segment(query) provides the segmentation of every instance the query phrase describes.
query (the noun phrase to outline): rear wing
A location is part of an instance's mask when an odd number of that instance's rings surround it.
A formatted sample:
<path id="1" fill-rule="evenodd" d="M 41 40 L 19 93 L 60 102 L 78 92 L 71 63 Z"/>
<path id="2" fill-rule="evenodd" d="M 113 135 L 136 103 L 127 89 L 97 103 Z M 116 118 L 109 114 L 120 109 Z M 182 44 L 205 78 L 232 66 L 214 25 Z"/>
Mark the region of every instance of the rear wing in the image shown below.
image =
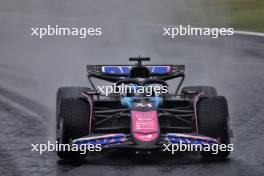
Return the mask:
<path id="1" fill-rule="evenodd" d="M 87 68 L 88 74 L 93 73 L 91 74 L 95 74 L 106 75 L 116 77 L 125 77 L 129 76 L 130 69 L 134 66 L 131 65 L 87 65 Z M 183 65 L 143 65 L 145 66 L 149 69 L 151 76 L 158 76 L 156 77 L 169 75 L 176 74 L 184 74 L 185 68 L 185 66 Z"/>
<path id="2" fill-rule="evenodd" d="M 114 83 L 122 79 L 128 78 L 130 70 L 133 66 L 131 65 L 87 65 L 88 77 L 88 79 L 90 83 L 94 90 L 96 90 L 96 88 L 91 79 L 92 78 L 96 78 Z M 175 94 L 176 96 L 184 80 L 185 76 L 184 72 L 185 70 L 185 66 L 183 65 L 143 65 L 148 68 L 150 72 L 150 76 L 156 78 L 160 79 L 165 81 L 177 78 L 181 78 L 179 83 L 177 87 L 176 86 Z"/>
<path id="3" fill-rule="evenodd" d="M 88 79 L 90 83 L 94 90 L 96 90 L 95 86 L 92 81 L 91 78 L 96 78 L 100 79 L 114 83 L 129 76 L 130 70 L 133 66 L 131 65 L 87 65 L 88 77 Z M 177 78 L 181 78 L 179 83 L 176 89 L 175 94 L 176 95 L 180 88 L 184 80 L 185 76 L 184 71 L 185 73 L 185 65 L 143 65 L 149 69 L 151 77 L 160 79 L 165 81 Z"/>

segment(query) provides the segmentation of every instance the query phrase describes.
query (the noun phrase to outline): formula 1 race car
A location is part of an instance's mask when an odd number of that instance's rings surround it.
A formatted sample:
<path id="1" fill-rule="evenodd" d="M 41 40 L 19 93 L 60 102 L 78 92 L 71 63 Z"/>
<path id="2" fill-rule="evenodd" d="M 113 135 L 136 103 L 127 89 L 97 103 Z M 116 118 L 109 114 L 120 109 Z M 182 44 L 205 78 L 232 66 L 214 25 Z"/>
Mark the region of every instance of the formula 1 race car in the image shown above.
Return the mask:
<path id="1" fill-rule="evenodd" d="M 184 73 L 185 69 L 185 65 L 143 65 L 142 61 L 150 61 L 150 58 L 130 58 L 130 61 L 136 61 L 136 65 L 88 65 L 87 67 L 89 80 L 92 88 L 80 87 L 60 87 L 57 93 L 57 139 L 59 144 L 75 144 L 79 145 L 84 144 L 100 144 L 104 150 L 115 148 L 120 148 L 131 149 L 137 151 L 150 151 L 161 148 L 165 144 L 189 143 L 198 144 L 230 144 L 229 112 L 226 98 L 222 96 L 218 96 L 215 88 L 208 86 L 191 86 L 182 88 L 180 93 L 178 93 L 185 77 Z M 98 90 L 94 83 L 94 79 L 104 80 L 116 86 L 126 85 L 126 89 L 133 86 L 137 90 L 138 86 L 144 87 L 152 85 L 155 85 L 168 87 L 168 81 L 179 77 L 177 86 L 169 85 L 174 87 L 175 92 L 157 92 L 151 88 L 151 94 L 146 95 L 146 92 L 112 92 L 107 96 Z M 67 159 L 78 157 L 84 157 L 77 151 L 58 151 L 57 153 L 60 158 Z M 202 157 L 215 157 L 224 158 L 228 156 L 231 151 L 219 151 L 216 155 L 209 151 L 200 151 Z"/>

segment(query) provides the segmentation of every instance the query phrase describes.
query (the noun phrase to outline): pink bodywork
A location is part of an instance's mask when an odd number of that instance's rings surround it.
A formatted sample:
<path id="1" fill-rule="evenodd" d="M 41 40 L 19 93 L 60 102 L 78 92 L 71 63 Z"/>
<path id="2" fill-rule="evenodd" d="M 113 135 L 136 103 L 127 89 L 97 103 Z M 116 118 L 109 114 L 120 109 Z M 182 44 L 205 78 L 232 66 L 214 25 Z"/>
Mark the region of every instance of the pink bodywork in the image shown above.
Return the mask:
<path id="1" fill-rule="evenodd" d="M 146 142 L 152 141 L 158 138 L 159 134 L 159 130 L 158 121 L 157 111 L 148 111 L 144 112 L 138 111 L 131 111 L 132 117 L 132 128 L 133 136 L 138 140 Z"/>

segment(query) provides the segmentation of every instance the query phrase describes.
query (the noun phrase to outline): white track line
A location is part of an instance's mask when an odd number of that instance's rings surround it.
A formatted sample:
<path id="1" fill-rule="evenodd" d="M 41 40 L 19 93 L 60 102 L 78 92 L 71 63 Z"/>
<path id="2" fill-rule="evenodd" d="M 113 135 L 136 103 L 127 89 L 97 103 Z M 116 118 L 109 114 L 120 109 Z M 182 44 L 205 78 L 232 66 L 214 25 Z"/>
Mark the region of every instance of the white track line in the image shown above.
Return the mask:
<path id="1" fill-rule="evenodd" d="M 234 30 L 235 34 L 246 35 L 255 36 L 259 36 L 264 37 L 264 33 L 257 32 L 243 31 L 235 30 L 235 32 Z"/>

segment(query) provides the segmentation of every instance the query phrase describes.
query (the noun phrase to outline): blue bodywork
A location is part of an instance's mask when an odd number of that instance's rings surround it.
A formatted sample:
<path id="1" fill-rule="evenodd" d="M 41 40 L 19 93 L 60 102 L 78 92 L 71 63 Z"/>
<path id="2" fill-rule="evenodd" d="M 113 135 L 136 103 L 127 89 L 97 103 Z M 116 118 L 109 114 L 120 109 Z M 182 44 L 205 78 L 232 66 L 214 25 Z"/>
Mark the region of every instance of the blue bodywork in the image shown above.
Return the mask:
<path id="1" fill-rule="evenodd" d="M 131 109 L 133 107 L 133 103 L 136 102 L 141 102 L 143 101 L 145 103 L 151 103 L 155 106 L 153 108 L 157 109 L 163 102 L 163 101 L 162 97 L 156 96 L 148 96 L 144 95 L 143 97 L 137 96 L 126 96 L 122 98 L 121 99 L 121 104 L 129 109 Z M 138 85 L 133 84 L 129 84 L 129 86 L 134 88 L 134 90 L 137 90 L 138 89 Z M 149 85 L 145 85 L 146 87 Z"/>
<path id="2" fill-rule="evenodd" d="M 175 144 L 179 143 L 186 144 L 218 144 L 218 141 L 216 139 L 208 137 L 195 134 L 191 134 L 173 133 L 167 133 L 165 136 L 165 140 L 170 143 Z"/>
<path id="3" fill-rule="evenodd" d="M 112 74 L 123 74 L 128 75 L 131 67 L 133 66 L 102 66 L 102 71 L 103 73 Z M 146 66 L 149 70 L 151 74 L 165 74 L 171 72 L 171 66 Z"/>
<path id="4" fill-rule="evenodd" d="M 121 99 L 121 103 L 124 107 L 125 106 L 130 109 L 133 107 L 133 103 L 142 99 L 139 97 L 124 97 Z M 163 100 L 161 97 L 147 97 L 149 98 L 145 98 L 146 103 L 147 102 L 150 102 L 154 104 L 154 108 L 156 109 L 162 104 Z"/>
<path id="5" fill-rule="evenodd" d="M 126 141 L 127 139 L 125 134 L 121 133 L 119 134 L 109 134 L 98 136 L 86 137 L 80 138 L 73 140 L 73 143 L 78 145 L 85 144 L 94 144 L 92 145 L 98 144 L 105 145 L 114 144 L 118 144 Z"/>

